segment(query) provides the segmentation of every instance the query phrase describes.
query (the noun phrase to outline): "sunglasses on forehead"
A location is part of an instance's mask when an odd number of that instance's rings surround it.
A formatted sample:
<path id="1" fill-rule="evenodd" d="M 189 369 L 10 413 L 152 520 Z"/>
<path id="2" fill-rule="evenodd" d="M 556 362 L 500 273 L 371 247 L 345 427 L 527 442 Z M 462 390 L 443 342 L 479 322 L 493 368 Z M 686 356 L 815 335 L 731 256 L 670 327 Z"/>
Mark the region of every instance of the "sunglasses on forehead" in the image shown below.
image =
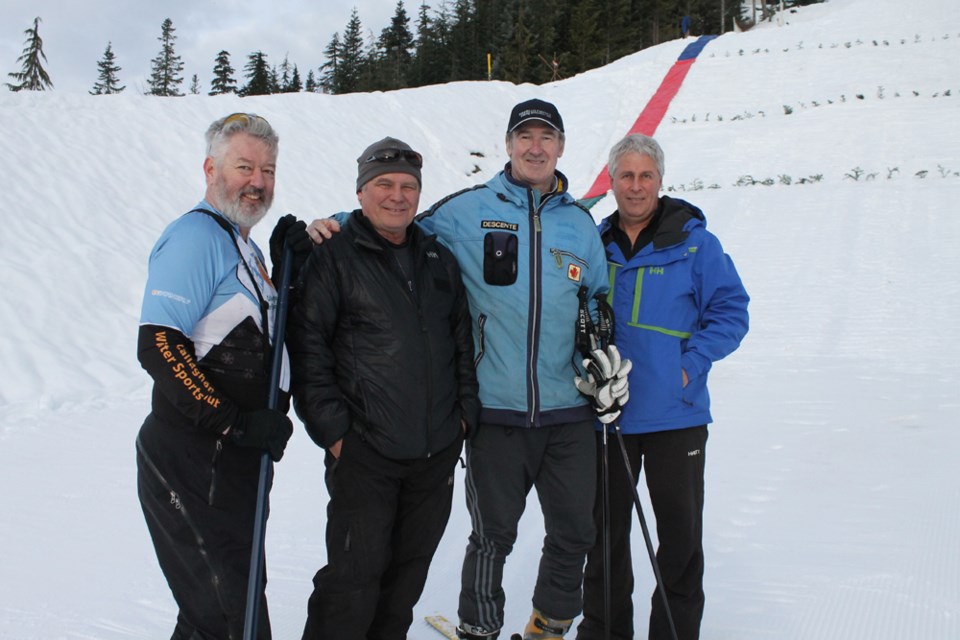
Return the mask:
<path id="1" fill-rule="evenodd" d="M 380 150 L 372 154 L 361 162 L 364 164 L 375 162 L 397 162 L 401 160 L 405 160 L 418 169 L 422 167 L 423 162 L 422 155 L 412 150 L 391 148 Z"/>
<path id="2" fill-rule="evenodd" d="M 256 121 L 261 121 L 269 125 L 265 118 L 255 114 L 238 112 L 230 115 L 225 118 L 222 126 L 225 127 L 231 123 L 236 122 L 240 122 L 246 125 L 248 125 Z"/>

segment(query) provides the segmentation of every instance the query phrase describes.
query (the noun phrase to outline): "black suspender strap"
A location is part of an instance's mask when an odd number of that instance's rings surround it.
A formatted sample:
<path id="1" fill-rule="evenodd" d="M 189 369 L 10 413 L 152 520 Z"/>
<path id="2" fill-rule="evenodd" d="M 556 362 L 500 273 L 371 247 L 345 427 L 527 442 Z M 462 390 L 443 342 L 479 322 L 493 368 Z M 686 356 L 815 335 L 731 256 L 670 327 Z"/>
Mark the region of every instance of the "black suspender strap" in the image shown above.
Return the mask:
<path id="1" fill-rule="evenodd" d="M 269 321 L 269 305 L 263 296 L 256 279 L 240 248 L 234 229 L 227 220 L 211 211 L 203 208 L 196 208 L 187 213 L 199 212 L 207 215 L 229 234 L 237 251 L 240 262 L 246 270 L 258 300 L 261 313 L 261 325 L 265 337 L 264 346 L 264 369 L 269 373 L 271 357 Z"/>

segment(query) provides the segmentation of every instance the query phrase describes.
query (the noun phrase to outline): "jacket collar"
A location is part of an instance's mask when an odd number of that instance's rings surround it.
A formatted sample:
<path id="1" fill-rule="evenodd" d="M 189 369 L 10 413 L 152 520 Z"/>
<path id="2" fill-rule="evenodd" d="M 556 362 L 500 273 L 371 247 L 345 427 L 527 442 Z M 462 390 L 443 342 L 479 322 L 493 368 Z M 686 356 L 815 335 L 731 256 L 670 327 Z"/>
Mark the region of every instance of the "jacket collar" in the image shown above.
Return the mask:
<path id="1" fill-rule="evenodd" d="M 661 195 L 659 205 L 659 225 L 655 232 L 652 244 L 654 250 L 676 245 L 682 243 L 688 237 L 690 232 L 695 226 L 706 226 L 705 217 L 699 208 L 681 199 Z M 599 229 L 603 243 L 606 246 L 613 242 L 612 231 L 613 226 L 619 217 L 618 210 L 600 222 Z"/>
<path id="2" fill-rule="evenodd" d="M 555 171 L 554 189 L 546 194 L 542 194 L 514 178 L 511 171 L 511 163 L 507 162 L 502 171 L 488 181 L 487 186 L 499 195 L 520 206 L 525 207 L 531 193 L 538 204 L 543 197 L 552 196 L 557 202 L 564 201 L 572 201 L 573 199 L 567 191 L 568 183 L 566 176 L 559 171 Z"/>
<path id="3" fill-rule="evenodd" d="M 388 242 L 376 232 L 368 218 L 364 216 L 361 209 L 355 209 L 350 215 L 346 223 L 346 228 L 353 236 L 353 242 L 367 249 L 378 252 L 382 252 L 390 246 Z M 418 224 L 412 222 L 407 229 L 407 242 L 415 250 L 419 247 L 435 242 L 436 235 L 426 235 Z"/>

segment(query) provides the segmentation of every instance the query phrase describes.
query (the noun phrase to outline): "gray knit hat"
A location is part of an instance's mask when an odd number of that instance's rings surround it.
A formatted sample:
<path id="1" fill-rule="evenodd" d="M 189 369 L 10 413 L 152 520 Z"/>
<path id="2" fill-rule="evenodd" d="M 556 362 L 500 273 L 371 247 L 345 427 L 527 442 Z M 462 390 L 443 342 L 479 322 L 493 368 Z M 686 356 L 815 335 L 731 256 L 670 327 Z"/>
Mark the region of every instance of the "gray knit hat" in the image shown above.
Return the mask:
<path id="1" fill-rule="evenodd" d="M 358 165 L 358 176 L 356 186 L 358 193 L 368 181 L 378 176 L 389 173 L 405 173 L 413 176 L 422 187 L 421 171 L 422 165 L 422 156 L 404 142 L 391 137 L 387 137 L 368 146 L 357 159 Z"/>

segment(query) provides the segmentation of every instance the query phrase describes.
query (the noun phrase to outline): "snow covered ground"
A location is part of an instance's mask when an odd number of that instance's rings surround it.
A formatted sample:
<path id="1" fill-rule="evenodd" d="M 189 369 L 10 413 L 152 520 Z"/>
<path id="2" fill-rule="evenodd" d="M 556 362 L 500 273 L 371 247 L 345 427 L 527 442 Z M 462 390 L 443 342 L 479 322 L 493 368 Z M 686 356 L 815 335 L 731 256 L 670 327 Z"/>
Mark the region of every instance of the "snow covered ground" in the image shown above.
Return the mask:
<path id="1" fill-rule="evenodd" d="M 711 640 L 946 640 L 960 638 L 960 429 L 960 251 L 960 71 L 960 19 L 951 0 L 834 0 L 787 15 L 788 24 L 721 36 L 703 50 L 656 135 L 667 153 L 666 187 L 700 206 L 737 265 L 752 297 L 752 329 L 740 351 L 713 369 L 714 422 L 708 449 L 706 526 L 707 604 L 702 637 Z M 423 204 L 492 176 L 506 160 L 502 139 L 510 106 L 533 95 L 556 102 L 567 125 L 567 150 L 559 165 L 582 195 L 687 42 L 674 41 L 544 88 L 474 81 L 384 94 L 155 99 L 133 95 L 95 97 L 60 93 L 0 93 L 0 127 L 4 233 L 0 234 L 0 273 L 6 293 L 0 304 L 0 637 L 19 640 L 164 638 L 171 632 L 176 611 L 152 551 L 135 493 L 134 436 L 149 406 L 149 379 L 135 361 L 135 340 L 148 251 L 164 226 L 202 197 L 202 131 L 214 118 L 239 109 L 264 114 L 282 135 L 278 190 L 273 211 L 253 235 L 263 246 L 274 220 L 287 211 L 308 218 L 354 207 L 355 156 L 369 143 L 386 135 L 401 137 L 425 155 Z M 277 471 L 267 545 L 271 613 L 277 640 L 299 637 L 313 573 L 325 562 L 322 454 L 299 429 Z M 417 613 L 455 616 L 460 564 L 469 524 L 459 486 L 454 511 Z M 507 628 L 518 628 L 526 619 L 543 529 L 533 495 L 506 572 Z M 653 578 L 637 531 L 637 628 L 643 632 Z M 417 621 L 409 637 L 426 640 L 434 633 Z M 610 196 L 593 208 L 597 218 L 613 210 Z"/>

